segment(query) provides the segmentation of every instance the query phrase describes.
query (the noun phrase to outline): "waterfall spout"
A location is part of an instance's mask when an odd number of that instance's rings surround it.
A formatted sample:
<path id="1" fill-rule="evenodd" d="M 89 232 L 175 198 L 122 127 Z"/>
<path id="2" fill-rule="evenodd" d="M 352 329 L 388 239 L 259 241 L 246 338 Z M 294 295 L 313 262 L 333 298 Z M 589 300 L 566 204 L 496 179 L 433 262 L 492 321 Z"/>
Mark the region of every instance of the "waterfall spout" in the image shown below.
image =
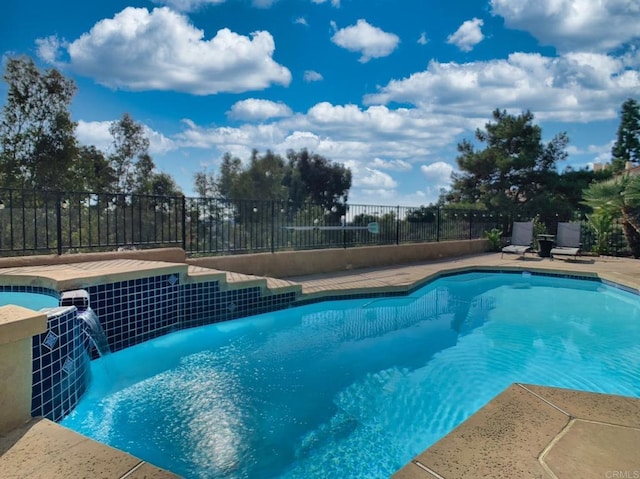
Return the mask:
<path id="1" fill-rule="evenodd" d="M 102 357 L 111 352 L 104 330 L 97 316 L 90 306 L 88 291 L 81 289 L 77 290 L 66 291 L 61 294 L 60 303 L 61 306 L 76 306 L 78 312 L 77 316 L 83 323 L 84 330 L 97 350 L 98 354 Z"/>
<path id="2" fill-rule="evenodd" d="M 85 331 L 90 338 L 100 356 L 103 357 L 111 352 L 106 336 L 98 317 L 92 309 L 89 307 L 83 311 L 78 311 L 78 318 L 83 321 L 85 327 Z"/>

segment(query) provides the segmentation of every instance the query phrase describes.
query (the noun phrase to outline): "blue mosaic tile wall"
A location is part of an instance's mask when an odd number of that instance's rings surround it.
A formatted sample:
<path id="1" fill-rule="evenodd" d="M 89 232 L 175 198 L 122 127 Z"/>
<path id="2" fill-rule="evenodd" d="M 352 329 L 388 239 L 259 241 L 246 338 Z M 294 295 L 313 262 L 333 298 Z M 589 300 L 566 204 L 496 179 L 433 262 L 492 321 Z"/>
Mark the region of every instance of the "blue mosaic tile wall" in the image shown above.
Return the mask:
<path id="1" fill-rule="evenodd" d="M 47 295 L 52 297 L 59 298 L 59 293 L 56 291 L 49 288 L 42 287 L 36 286 L 28 286 L 6 285 L 2 285 L 0 288 L 0 292 L 23 292 L 30 293 Z"/>
<path id="2" fill-rule="evenodd" d="M 107 337 L 111 351 L 116 351 L 148 340 L 175 330 L 189 328 L 285 308 L 296 300 L 296 292 L 263 295 L 259 287 L 221 291 L 218 281 L 205 282 L 181 285 L 177 275 L 171 274 L 99 285 L 86 288 L 90 298 L 90 306 L 98 317 Z M 49 309 L 47 332 L 33 337 L 33 380 L 32 415 L 45 417 L 57 421 L 67 415 L 75 406 L 88 386 L 90 379 L 90 357 L 98 357 L 97 352 L 85 332 L 84 322 L 78 318 L 76 306 Z M 40 293 L 59 297 L 59 293 L 46 288 L 16 286 L 0 288 L 0 290 Z"/>
<path id="3" fill-rule="evenodd" d="M 260 287 L 255 287 L 233 290 L 221 291 L 217 281 L 185 284 L 181 289 L 180 302 L 180 328 L 187 328 L 200 326 L 242 317 L 287 308 L 295 299 L 296 293 L 292 292 L 277 294 L 271 294 L 263 296 Z"/>
<path id="4" fill-rule="evenodd" d="M 178 328 L 179 278 L 176 274 L 171 274 L 93 286 L 85 289 L 90 293 L 90 305 L 98 317 L 107 337 L 111 351 L 116 351 L 148 340 L 167 333 Z"/>
<path id="5" fill-rule="evenodd" d="M 218 281 L 181 284 L 178 275 L 172 274 L 94 286 L 85 289 L 89 292 L 91 307 L 99 318 L 112 351 L 116 351 L 148 340 L 175 330 L 194 327 L 280 309 L 287 307 L 295 300 L 296 292 L 263 295 L 260 287 L 254 287 L 222 291 Z M 96 351 L 92 351 L 92 357 L 97 357 Z"/>
<path id="6" fill-rule="evenodd" d="M 76 307 L 53 308 L 48 312 L 47 331 L 33 337 L 32 342 L 32 349 L 33 375 L 31 416 L 42 416 L 54 421 L 60 420 L 74 408 L 86 389 L 89 381 L 89 369 L 90 359 L 86 350 L 82 325 L 77 316 Z"/>

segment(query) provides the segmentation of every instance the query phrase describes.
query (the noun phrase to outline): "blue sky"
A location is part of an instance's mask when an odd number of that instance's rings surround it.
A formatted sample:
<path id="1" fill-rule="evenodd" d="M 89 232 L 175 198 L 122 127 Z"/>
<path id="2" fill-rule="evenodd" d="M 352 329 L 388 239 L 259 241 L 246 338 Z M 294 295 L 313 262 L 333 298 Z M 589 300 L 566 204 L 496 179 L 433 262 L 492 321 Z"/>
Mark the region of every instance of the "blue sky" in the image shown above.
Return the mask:
<path id="1" fill-rule="evenodd" d="M 515 113 L 531 109 L 547 140 L 563 130 L 570 136 L 569 159 L 558 166 L 580 168 L 608 160 L 619 122 L 619 108 L 626 98 L 640 99 L 640 0 L 162 0 L 144 1 L 10 0 L 3 4 L 0 22 L 0 48 L 4 57 L 25 54 L 34 58 L 41 67 L 56 67 L 79 85 L 72 107 L 79 140 L 109 152 L 108 124 L 128 112 L 148 129 L 152 155 L 159 169 L 172 175 L 186 194 L 193 194 L 193 174 L 204 169 L 215 173 L 225 151 L 246 160 L 253 148 L 281 153 L 304 148 L 350 167 L 353 173 L 350 203 L 420 206 L 435 201 L 441 188 L 447 188 L 456 165 L 456 144 L 484 125 L 496 107 Z M 0 94 L 5 101 L 7 87 L 2 83 Z"/>

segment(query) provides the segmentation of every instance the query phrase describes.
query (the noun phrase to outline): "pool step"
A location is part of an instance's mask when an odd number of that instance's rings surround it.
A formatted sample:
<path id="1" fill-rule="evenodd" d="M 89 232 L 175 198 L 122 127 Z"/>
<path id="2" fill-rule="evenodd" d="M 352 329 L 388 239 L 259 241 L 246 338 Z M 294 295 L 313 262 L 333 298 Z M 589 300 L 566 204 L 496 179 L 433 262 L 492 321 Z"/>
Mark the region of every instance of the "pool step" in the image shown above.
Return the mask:
<path id="1" fill-rule="evenodd" d="M 251 275 L 233 272 L 222 271 L 198 266 L 188 265 L 187 282 L 195 283 L 199 282 L 218 281 L 222 291 L 231 290 L 244 289 L 252 287 L 259 287 L 263 295 L 280 294 L 293 291 L 298 295 L 302 293 L 302 286 L 294 282 L 275 278 Z"/>

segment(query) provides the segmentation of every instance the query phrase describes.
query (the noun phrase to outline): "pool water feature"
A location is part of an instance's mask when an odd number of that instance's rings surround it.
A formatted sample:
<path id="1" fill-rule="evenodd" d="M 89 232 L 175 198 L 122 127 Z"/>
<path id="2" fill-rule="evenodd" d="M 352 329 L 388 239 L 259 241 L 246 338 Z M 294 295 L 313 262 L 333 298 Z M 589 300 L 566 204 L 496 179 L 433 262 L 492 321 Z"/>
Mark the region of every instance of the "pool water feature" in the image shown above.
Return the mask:
<path id="1" fill-rule="evenodd" d="M 118 352 L 92 362 L 92 385 L 73 413 L 61 422 L 65 426 L 189 478 L 292 477 L 318 477 L 365 478 L 386 477 L 457 426 L 514 381 L 640 397 L 640 300 L 637 295 L 597 282 L 536 275 L 471 273 L 441 278 L 405 297 L 348 300 L 320 303 L 178 332 Z"/>
<path id="2" fill-rule="evenodd" d="M 104 356 L 111 353 L 110 347 L 106 335 L 97 315 L 95 313 L 89 306 L 87 308 L 78 312 L 78 318 L 82 321 L 85 326 L 85 331 L 96 350 L 99 356 Z"/>

